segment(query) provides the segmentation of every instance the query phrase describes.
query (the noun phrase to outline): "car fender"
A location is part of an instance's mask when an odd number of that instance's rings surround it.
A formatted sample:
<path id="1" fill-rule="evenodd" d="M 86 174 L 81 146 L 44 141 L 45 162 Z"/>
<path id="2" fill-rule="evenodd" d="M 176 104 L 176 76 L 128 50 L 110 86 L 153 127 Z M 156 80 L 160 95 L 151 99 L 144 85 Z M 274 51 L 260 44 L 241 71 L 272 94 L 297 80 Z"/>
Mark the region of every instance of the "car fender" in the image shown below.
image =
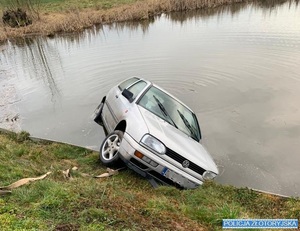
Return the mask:
<path id="1" fill-rule="evenodd" d="M 145 122 L 143 117 L 137 107 L 137 105 L 132 105 L 134 106 L 126 110 L 121 121 L 125 120 L 126 122 L 126 127 L 125 132 L 129 135 L 137 142 L 139 142 L 144 135 L 150 132 Z"/>

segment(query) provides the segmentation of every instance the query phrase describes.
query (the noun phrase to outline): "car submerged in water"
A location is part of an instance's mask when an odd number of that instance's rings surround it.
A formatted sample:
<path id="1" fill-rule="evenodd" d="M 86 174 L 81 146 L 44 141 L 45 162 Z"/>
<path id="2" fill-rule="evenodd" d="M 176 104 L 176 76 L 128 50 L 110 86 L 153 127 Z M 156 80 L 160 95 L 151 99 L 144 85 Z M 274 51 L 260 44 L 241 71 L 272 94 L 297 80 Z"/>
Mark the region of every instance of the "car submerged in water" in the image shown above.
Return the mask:
<path id="1" fill-rule="evenodd" d="M 181 188 L 195 188 L 200 185 L 206 180 L 213 180 L 218 174 L 218 169 L 213 159 L 201 143 L 201 131 L 195 114 L 190 108 L 166 91 L 151 82 L 141 78 L 136 77 L 132 77 L 113 87 L 102 100 L 95 112 L 95 116 L 94 121 L 103 126 L 108 134 L 104 140 L 100 148 L 100 159 L 103 164 L 110 167 L 123 162 L 131 169 L 143 176 L 155 182 L 177 186 Z"/>

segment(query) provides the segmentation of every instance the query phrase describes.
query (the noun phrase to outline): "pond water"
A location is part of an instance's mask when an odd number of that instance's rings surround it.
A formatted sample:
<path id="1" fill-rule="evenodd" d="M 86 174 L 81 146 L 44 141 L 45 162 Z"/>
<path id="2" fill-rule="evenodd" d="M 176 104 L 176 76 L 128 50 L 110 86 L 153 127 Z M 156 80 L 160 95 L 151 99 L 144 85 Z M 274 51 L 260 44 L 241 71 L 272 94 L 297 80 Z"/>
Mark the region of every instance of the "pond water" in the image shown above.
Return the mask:
<path id="1" fill-rule="evenodd" d="M 95 27 L 78 34 L 63 35 L 52 38 L 36 38 L 7 43 L 0 47 L 0 127 L 17 131 L 25 130 L 34 136 L 73 144 L 97 150 L 104 138 L 104 133 L 101 127 L 94 123 L 91 117 L 96 106 L 110 88 L 125 78 L 132 76 L 140 76 L 153 81 L 176 96 L 192 108 L 197 114 L 203 134 L 203 142 L 218 164 L 221 173 L 215 181 L 225 184 L 252 188 L 290 196 L 300 196 L 300 154 L 300 75 L 300 9 L 297 2 L 291 1 L 286 3 L 265 5 L 257 4 L 240 4 L 209 10 L 162 15 L 150 21 L 123 23 Z"/>

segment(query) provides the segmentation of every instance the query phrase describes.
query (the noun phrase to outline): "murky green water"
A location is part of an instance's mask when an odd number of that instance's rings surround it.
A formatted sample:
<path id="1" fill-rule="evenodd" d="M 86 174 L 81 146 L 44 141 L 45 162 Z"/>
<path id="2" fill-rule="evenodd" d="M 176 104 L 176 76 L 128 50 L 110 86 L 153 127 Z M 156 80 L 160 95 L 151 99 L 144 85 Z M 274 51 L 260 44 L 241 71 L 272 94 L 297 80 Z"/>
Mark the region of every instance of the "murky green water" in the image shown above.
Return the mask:
<path id="1" fill-rule="evenodd" d="M 213 10 L 163 15 L 150 22 L 114 24 L 88 30 L 82 33 L 51 38 L 37 38 L 8 43 L 0 48 L 0 127 L 16 130 L 27 130 L 34 136 L 61 141 L 97 149 L 104 138 L 103 130 L 93 122 L 91 116 L 99 101 L 111 87 L 125 78 L 136 75 L 152 80 L 182 100 L 195 111 L 199 119 L 207 149 L 211 152 L 221 169 L 217 182 L 249 187 L 286 195 L 300 195 L 299 165 L 300 161 L 300 102 L 300 9 L 295 1 L 282 4 L 268 5 L 236 5 Z"/>

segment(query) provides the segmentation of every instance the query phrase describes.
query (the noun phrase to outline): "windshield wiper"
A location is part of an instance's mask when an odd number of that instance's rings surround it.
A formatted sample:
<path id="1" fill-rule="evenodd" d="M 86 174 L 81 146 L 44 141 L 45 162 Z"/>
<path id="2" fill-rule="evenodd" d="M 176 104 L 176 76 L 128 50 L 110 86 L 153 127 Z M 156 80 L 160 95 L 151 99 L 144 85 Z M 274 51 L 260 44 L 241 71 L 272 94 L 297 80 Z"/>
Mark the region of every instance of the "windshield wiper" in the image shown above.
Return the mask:
<path id="1" fill-rule="evenodd" d="M 177 111 L 180 116 L 180 117 L 184 123 L 187 128 L 188 128 L 191 133 L 192 137 L 197 140 L 197 135 L 194 130 L 194 129 L 190 124 L 184 115 L 177 109 Z"/>
<path id="2" fill-rule="evenodd" d="M 157 103 L 157 104 L 165 117 L 169 117 L 169 118 L 174 126 L 174 127 L 178 128 L 176 124 L 171 117 L 163 105 L 155 95 L 153 95 L 154 98 Z"/>

